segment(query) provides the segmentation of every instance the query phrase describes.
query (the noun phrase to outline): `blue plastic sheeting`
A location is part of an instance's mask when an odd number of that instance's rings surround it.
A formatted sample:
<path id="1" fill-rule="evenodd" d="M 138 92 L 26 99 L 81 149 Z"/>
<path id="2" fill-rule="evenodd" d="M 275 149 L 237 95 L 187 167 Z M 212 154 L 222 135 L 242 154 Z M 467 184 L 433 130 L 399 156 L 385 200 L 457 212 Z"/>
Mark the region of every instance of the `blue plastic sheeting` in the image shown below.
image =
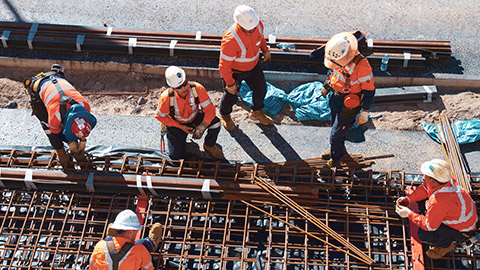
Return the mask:
<path id="1" fill-rule="evenodd" d="M 268 113 L 269 116 L 273 116 L 279 113 L 282 109 L 287 99 L 287 95 L 284 90 L 278 88 L 274 86 L 267 82 L 267 91 L 266 96 L 264 100 L 264 106 L 263 110 Z M 243 81 L 239 90 L 239 94 L 242 100 L 250 107 L 253 105 L 252 96 L 252 91 L 246 83 L 247 82 Z"/>
<path id="2" fill-rule="evenodd" d="M 480 118 L 475 120 L 467 120 L 455 121 L 453 124 L 453 130 L 457 137 L 459 145 L 461 145 L 475 142 L 480 140 Z M 439 143 L 440 141 L 438 133 L 435 125 L 431 124 L 425 124 L 425 123 L 421 125 L 423 128 L 432 139 Z"/>
<path id="3" fill-rule="evenodd" d="M 300 121 L 313 120 L 330 121 L 331 115 L 330 109 L 328 104 L 328 100 L 331 93 L 325 99 L 321 94 L 321 90 L 323 87 L 323 83 L 319 81 L 316 81 L 308 83 L 299 86 L 291 91 L 288 96 L 288 100 L 290 103 L 297 117 Z"/>

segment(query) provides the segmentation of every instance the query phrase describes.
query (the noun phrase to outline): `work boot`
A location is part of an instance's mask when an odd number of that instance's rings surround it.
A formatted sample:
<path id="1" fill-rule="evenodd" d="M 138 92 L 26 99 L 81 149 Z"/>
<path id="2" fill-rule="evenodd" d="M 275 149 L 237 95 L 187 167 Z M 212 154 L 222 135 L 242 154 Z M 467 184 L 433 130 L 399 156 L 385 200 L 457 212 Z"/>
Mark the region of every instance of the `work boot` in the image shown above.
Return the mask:
<path id="1" fill-rule="evenodd" d="M 274 123 L 273 119 L 266 115 L 263 110 L 258 110 L 254 111 L 252 110 L 249 114 L 250 118 L 254 120 L 258 120 L 262 125 L 273 125 Z"/>
<path id="2" fill-rule="evenodd" d="M 70 157 L 69 157 L 64 148 L 60 148 L 55 150 L 57 155 L 57 157 L 61 165 L 64 169 L 66 169 L 68 165 Z"/>
<path id="3" fill-rule="evenodd" d="M 109 224 L 107 228 L 107 232 L 106 235 L 107 237 L 111 236 L 112 237 L 116 237 L 118 235 L 118 231 L 115 229 L 110 228 L 111 224 Z"/>
<path id="4" fill-rule="evenodd" d="M 221 114 L 220 113 L 219 118 L 220 120 L 225 129 L 229 132 L 233 132 L 234 131 L 236 127 L 232 119 L 231 118 L 230 114 L 223 115 Z"/>
<path id="5" fill-rule="evenodd" d="M 326 149 L 328 150 L 324 150 L 321 154 L 321 158 L 324 160 L 329 160 L 330 158 L 330 149 Z"/>
<path id="6" fill-rule="evenodd" d="M 161 240 L 162 234 L 162 225 L 159 223 L 155 223 L 150 230 L 149 235 L 149 237 L 152 241 L 154 246 L 153 251 L 156 251 Z"/>
<path id="7" fill-rule="evenodd" d="M 341 167 L 341 165 L 340 160 L 334 160 L 330 158 L 327 162 L 327 166 L 331 168 L 334 167 Z"/>
<path id="8" fill-rule="evenodd" d="M 440 259 L 444 257 L 444 255 L 455 249 L 456 246 L 454 242 L 452 242 L 449 247 L 444 248 L 440 247 L 432 247 L 426 252 L 427 256 L 431 258 L 432 259 Z"/>
<path id="9" fill-rule="evenodd" d="M 205 150 L 206 151 L 212 156 L 216 159 L 221 160 L 225 159 L 223 152 L 219 147 L 215 145 L 210 147 L 205 144 L 203 146 Z"/>

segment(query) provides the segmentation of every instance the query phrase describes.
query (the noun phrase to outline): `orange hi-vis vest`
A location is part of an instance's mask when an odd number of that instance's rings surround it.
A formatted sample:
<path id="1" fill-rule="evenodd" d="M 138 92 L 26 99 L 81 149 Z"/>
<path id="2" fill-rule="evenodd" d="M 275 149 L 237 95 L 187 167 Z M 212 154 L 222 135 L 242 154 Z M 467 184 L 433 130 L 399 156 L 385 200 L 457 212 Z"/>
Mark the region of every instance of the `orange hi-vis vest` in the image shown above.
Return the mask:
<path id="1" fill-rule="evenodd" d="M 219 69 L 222 77 L 228 86 L 233 85 L 235 82 L 232 75 L 234 71 L 240 72 L 252 70 L 259 61 L 260 49 L 264 52 L 268 51 L 267 44 L 263 32 L 263 23 L 259 20 L 259 24 L 251 34 L 244 32 L 238 24 L 234 23 L 223 35 L 221 43 L 221 50 L 219 64 Z"/>
<path id="2" fill-rule="evenodd" d="M 57 86 L 50 80 L 45 82 L 41 85 L 41 89 L 39 91 L 39 95 L 45 106 L 48 113 L 48 122 L 51 133 L 57 134 L 62 132 L 62 120 L 60 110 L 60 99 L 61 97 L 57 89 Z M 70 97 L 85 108 L 90 113 L 90 106 L 84 98 L 67 80 L 60 78 L 55 78 L 58 82 L 58 87 L 60 87 L 66 95 Z M 71 105 L 67 101 L 66 107 L 67 112 Z"/>
<path id="3" fill-rule="evenodd" d="M 442 223 L 461 232 L 467 232 L 476 229 L 476 225 L 478 218 L 475 203 L 467 192 L 458 184 L 457 180 L 452 178 L 450 181 L 443 185 L 434 189 L 430 189 L 424 184 L 415 190 L 411 195 L 407 196 L 411 202 L 417 202 L 428 198 L 425 204 L 427 211 L 426 215 L 421 215 L 411 211 L 408 218 L 415 224 L 426 231 L 436 231 Z"/>
<path id="4" fill-rule="evenodd" d="M 118 270 L 129 270 L 135 269 L 150 270 L 154 269 L 150 254 L 146 247 L 141 244 L 134 244 L 132 248 L 130 249 L 119 263 L 118 266 Z M 113 269 L 113 262 L 108 251 L 107 245 L 105 240 L 101 240 L 101 241 L 97 243 L 91 256 L 89 267 L 90 270 L 117 270 L 117 269 Z M 119 251 L 125 243 L 134 243 L 129 239 L 121 237 L 113 237 L 114 246 L 116 251 Z"/>
<path id="5" fill-rule="evenodd" d="M 367 59 L 362 57 L 362 58 L 358 63 L 354 64 L 354 61 L 345 66 L 346 67 L 331 70 L 331 72 L 328 78 L 330 86 L 336 91 L 345 94 L 357 94 L 364 90 L 373 90 L 375 89 L 372 69 Z M 354 68 L 353 73 L 352 74 L 350 68 Z"/>
<path id="6" fill-rule="evenodd" d="M 197 105 L 193 93 L 189 84 L 187 84 L 188 90 L 186 98 L 181 98 L 174 90 L 174 119 L 170 115 L 170 100 L 168 90 L 164 91 L 160 96 L 155 118 L 166 126 L 177 127 L 181 124 L 187 124 L 193 121 L 200 111 L 201 108 L 205 114 L 203 120 L 208 126 L 215 117 L 215 108 L 204 87 L 198 83 L 194 82 L 200 104 Z"/>

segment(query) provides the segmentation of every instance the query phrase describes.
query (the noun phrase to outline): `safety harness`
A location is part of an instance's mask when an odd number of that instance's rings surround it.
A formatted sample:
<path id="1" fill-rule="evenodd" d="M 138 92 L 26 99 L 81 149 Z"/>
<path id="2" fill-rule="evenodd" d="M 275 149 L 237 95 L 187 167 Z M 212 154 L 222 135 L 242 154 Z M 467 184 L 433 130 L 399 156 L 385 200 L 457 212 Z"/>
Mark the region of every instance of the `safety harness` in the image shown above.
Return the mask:
<path id="1" fill-rule="evenodd" d="M 175 100 L 174 90 L 173 88 L 169 88 L 168 90 L 169 100 L 169 104 L 170 112 L 169 114 L 172 119 L 175 119 L 175 106 L 174 108 Z M 192 93 L 194 97 L 195 103 L 199 108 L 201 111 L 201 107 L 198 94 L 196 90 L 195 83 L 191 82 L 188 82 L 189 85 L 191 89 Z"/>
<path id="2" fill-rule="evenodd" d="M 112 260 L 113 265 L 112 268 L 113 270 L 117 270 L 119 266 L 119 262 L 121 261 L 134 245 L 133 243 L 127 242 L 123 245 L 119 251 L 117 252 L 114 245 L 113 239 L 114 238 L 106 240 L 106 243 L 108 251 L 108 252 Z"/>
<path id="3" fill-rule="evenodd" d="M 362 92 L 358 93 L 350 93 L 351 89 L 351 80 L 350 78 L 354 71 L 356 66 L 361 60 L 365 58 L 362 54 L 358 53 L 354 58 L 351 65 L 349 66 L 348 71 L 341 67 L 340 71 L 345 78 L 345 85 L 343 93 L 338 91 L 331 87 L 329 78 L 324 84 L 324 87 L 329 91 L 333 91 L 333 93 L 337 98 L 342 99 L 347 107 L 351 109 L 360 105 L 362 100 L 363 100 L 363 96 Z"/>
<path id="4" fill-rule="evenodd" d="M 43 72 L 37 75 L 31 79 L 25 79 L 24 84 L 27 88 L 31 98 L 32 110 L 32 114 L 34 110 L 35 112 L 34 104 L 41 100 L 38 89 L 42 81 L 48 79 L 54 75 L 59 74 L 57 71 L 48 71 L 50 72 L 43 73 Z M 67 110 L 66 104 L 68 103 L 71 105 L 78 104 L 74 99 L 64 93 L 56 78 L 52 77 L 52 82 L 60 96 L 60 109 L 62 128 L 64 123 Z"/>

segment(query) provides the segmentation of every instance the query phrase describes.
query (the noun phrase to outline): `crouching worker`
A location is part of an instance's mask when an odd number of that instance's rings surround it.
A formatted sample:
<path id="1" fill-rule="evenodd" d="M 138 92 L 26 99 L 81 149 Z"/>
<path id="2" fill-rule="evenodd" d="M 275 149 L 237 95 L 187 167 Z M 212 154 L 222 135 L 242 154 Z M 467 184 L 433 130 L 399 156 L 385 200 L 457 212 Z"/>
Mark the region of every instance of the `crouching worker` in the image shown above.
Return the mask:
<path id="1" fill-rule="evenodd" d="M 457 180 L 451 177 L 451 168 L 446 161 L 438 159 L 433 159 L 422 164 L 420 169 L 424 177 L 424 183 L 411 194 L 405 197 L 402 197 L 397 200 L 396 212 L 403 218 L 407 218 L 413 223 L 419 227 L 418 235 L 421 241 L 430 245 L 431 247 L 426 253 L 431 259 L 439 259 L 449 252 L 455 249 L 455 242 L 460 243 L 464 242 L 476 233 L 476 226 L 478 219 L 475 203 L 467 192 L 459 186 Z M 421 215 L 411 211 L 407 206 L 410 202 L 417 202 L 426 199 L 426 215 Z"/>
<path id="2" fill-rule="evenodd" d="M 121 270 L 138 269 L 146 270 L 154 269 L 150 253 L 156 250 L 161 239 L 162 227 L 160 223 L 155 223 L 150 230 L 149 237 L 135 241 L 138 230 L 143 229 L 136 214 L 131 210 L 127 209 L 118 214 L 113 224 L 110 224 L 107 233 L 107 238 L 97 243 L 91 256 L 89 269 L 106 269 L 104 270 L 115 269 Z"/>
<path id="3" fill-rule="evenodd" d="M 37 117 L 52 146 L 55 150 L 58 158 L 63 168 L 66 168 L 70 159 L 64 148 L 64 141 L 68 144 L 71 153 L 77 161 L 82 162 L 86 161 L 85 151 L 86 139 L 96 124 L 96 118 L 90 112 L 90 106 L 84 98 L 65 77 L 63 66 L 53 63 L 51 71 L 39 73 L 34 78 L 25 78 L 24 85 L 30 96 L 32 110 L 32 114 Z"/>
<path id="4" fill-rule="evenodd" d="M 221 125 L 219 120 L 215 115 L 215 108 L 204 87 L 198 83 L 187 81 L 185 71 L 177 66 L 171 66 L 166 69 L 165 75 L 167 83 L 170 87 L 161 94 L 155 117 L 159 121 L 166 126 L 167 140 L 170 158 L 173 160 L 186 159 L 186 139 L 188 134 L 192 134 L 192 139 L 200 139 L 207 130 L 207 134 L 204 143 L 204 149 L 216 159 L 224 159 L 224 155 L 222 151 L 216 144 Z"/>

